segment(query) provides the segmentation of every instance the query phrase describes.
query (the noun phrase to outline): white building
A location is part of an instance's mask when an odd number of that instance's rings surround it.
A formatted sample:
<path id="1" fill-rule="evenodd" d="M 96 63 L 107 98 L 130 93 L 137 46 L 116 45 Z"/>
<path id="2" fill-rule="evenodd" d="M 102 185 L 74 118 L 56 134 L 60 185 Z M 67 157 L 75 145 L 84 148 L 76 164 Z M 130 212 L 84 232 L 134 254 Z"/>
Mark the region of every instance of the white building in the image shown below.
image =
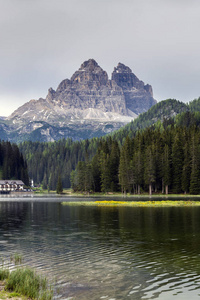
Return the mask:
<path id="1" fill-rule="evenodd" d="M 0 180 L 0 192 L 15 191 L 23 191 L 24 185 L 24 183 L 20 180 Z"/>

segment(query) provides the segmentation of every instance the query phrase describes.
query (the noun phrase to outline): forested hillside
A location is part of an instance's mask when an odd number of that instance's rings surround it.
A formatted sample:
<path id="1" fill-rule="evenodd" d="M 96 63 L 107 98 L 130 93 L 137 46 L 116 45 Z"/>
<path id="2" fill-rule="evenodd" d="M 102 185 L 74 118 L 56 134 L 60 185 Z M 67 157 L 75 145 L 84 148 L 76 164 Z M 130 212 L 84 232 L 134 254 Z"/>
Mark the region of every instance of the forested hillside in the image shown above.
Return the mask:
<path id="1" fill-rule="evenodd" d="M 135 192 L 141 189 L 146 191 L 150 185 L 155 190 L 163 190 L 164 185 L 166 186 L 164 179 L 160 175 L 149 185 L 145 176 L 145 161 L 146 149 L 158 142 L 160 147 L 159 158 L 166 144 L 170 150 L 169 154 L 172 155 L 172 149 L 176 134 L 179 130 L 183 136 L 186 134 L 190 136 L 195 127 L 195 136 L 199 132 L 200 116 L 200 112 L 189 112 L 195 110 L 199 105 L 200 100 L 198 99 L 187 105 L 175 100 L 167 100 L 159 103 L 153 107 L 148 112 L 143 114 L 135 121 L 109 136 L 76 142 L 69 139 L 51 143 L 27 142 L 23 142 L 19 147 L 27 161 L 29 169 L 29 174 L 36 184 L 42 184 L 43 187 L 55 190 L 59 174 L 62 179 L 63 187 L 70 187 L 70 175 L 73 184 L 73 188 L 77 190 L 111 191 L 122 190 L 124 191 L 129 190 Z M 137 146 L 141 142 L 141 154 L 143 158 L 143 164 L 140 169 L 143 174 L 142 183 L 138 184 L 131 182 L 128 187 L 123 186 L 123 179 L 120 162 L 122 158 L 124 146 L 127 142 L 128 136 L 129 138 L 131 147 L 129 164 L 133 164 L 133 155 Z M 84 170 L 89 170 L 86 172 L 90 179 L 87 188 L 79 185 L 79 179 L 84 177 L 80 173 Z M 169 191 L 175 191 L 174 184 L 172 187 L 172 182 L 174 182 L 174 172 L 173 165 L 171 162 L 170 167 L 170 182 L 168 185 Z M 190 149 L 187 156 L 190 161 L 190 171 L 191 169 L 191 149 L 189 145 L 191 142 L 188 137 L 183 143 L 183 148 L 187 144 Z M 103 164 L 105 169 L 110 169 L 110 172 L 104 171 L 109 180 L 103 178 L 102 172 Z M 95 168 L 95 175 L 89 171 L 94 164 L 96 166 L 102 163 L 101 167 Z M 169 141 L 165 141 L 166 132 L 172 137 Z M 143 129 L 149 126 L 149 122 L 154 122 L 153 128 Z M 182 189 L 180 191 L 188 192 L 191 188 Z M 162 172 L 159 165 L 155 172 Z M 149 134 L 149 139 L 145 140 L 146 132 Z M 141 136 L 142 141 L 138 141 L 138 136 Z M 150 140 L 154 141 L 151 146 Z M 173 158 L 170 156 L 170 163 Z M 90 185 L 93 180 L 93 186 Z M 106 183 L 107 187 L 102 183 Z M 118 152 L 118 155 L 113 154 Z"/>
<path id="2" fill-rule="evenodd" d="M 169 125 L 167 129 L 163 130 L 155 127 L 149 128 L 137 133 L 133 139 L 126 137 L 125 143 L 120 149 L 116 141 L 110 138 L 100 144 L 96 154 L 91 161 L 79 162 L 75 171 L 72 172 L 72 186 L 75 191 L 117 192 L 121 190 L 124 193 L 130 192 L 139 194 L 143 191 L 152 194 L 152 192 L 167 193 L 187 193 L 196 194 L 200 193 L 200 128 L 195 125 L 187 128 L 179 126 Z"/>
<path id="3" fill-rule="evenodd" d="M 34 180 L 35 185 L 43 184 L 42 185 L 45 190 L 47 187 L 51 190 L 55 190 L 57 182 L 59 175 L 61 175 L 63 187 L 70 187 L 70 173 L 76 166 L 79 161 L 83 161 L 87 159 L 91 159 L 96 152 L 98 145 L 98 139 L 95 138 L 89 141 L 87 139 L 80 142 L 74 142 L 70 139 L 65 140 L 65 139 L 55 142 L 42 143 L 38 142 L 24 142 L 19 145 L 20 150 L 26 158 L 28 164 L 29 174 L 30 178 Z"/>
<path id="4" fill-rule="evenodd" d="M 117 139 L 122 145 L 125 140 L 126 136 L 133 137 L 135 133 L 135 131 L 144 129 L 151 126 L 157 122 L 162 123 L 165 128 L 173 120 L 177 122 L 176 116 L 181 115 L 185 112 L 193 112 L 197 113 L 200 112 L 200 98 L 199 98 L 192 101 L 188 104 L 178 101 L 174 99 L 170 99 L 159 102 L 148 110 L 148 111 L 142 114 L 136 119 L 120 129 L 116 131 L 111 134 L 113 138 Z"/>
<path id="5" fill-rule="evenodd" d="M 135 131 L 144 129 L 151 126 L 159 121 L 163 123 L 164 121 L 164 124 L 167 120 L 175 118 L 177 115 L 190 110 L 188 105 L 174 99 L 169 99 L 160 102 L 156 104 L 156 105 L 152 107 L 146 112 L 142 114 L 136 119 L 120 129 L 112 133 L 112 137 L 123 143 L 123 142 L 128 134 L 130 138 L 134 136 Z M 200 99 L 199 102 L 200 104 Z"/>
<path id="6" fill-rule="evenodd" d="M 15 179 L 22 180 L 28 187 L 29 183 L 29 180 L 27 166 L 26 162 L 25 162 L 23 157 L 19 150 L 18 146 L 16 144 L 12 144 L 9 142 L 0 141 L 0 179 Z"/>

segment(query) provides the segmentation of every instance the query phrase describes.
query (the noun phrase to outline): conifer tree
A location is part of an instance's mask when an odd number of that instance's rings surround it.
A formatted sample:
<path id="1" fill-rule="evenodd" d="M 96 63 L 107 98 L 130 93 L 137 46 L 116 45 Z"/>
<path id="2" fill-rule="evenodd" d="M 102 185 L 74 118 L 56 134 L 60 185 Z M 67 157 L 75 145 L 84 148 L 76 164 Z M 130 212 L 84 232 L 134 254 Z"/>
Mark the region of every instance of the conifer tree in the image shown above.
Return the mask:
<path id="1" fill-rule="evenodd" d="M 131 192 L 132 184 L 132 180 L 131 182 L 132 177 L 131 162 L 132 154 L 131 156 L 132 151 L 131 142 L 129 137 L 127 137 L 123 146 L 121 150 L 120 156 L 119 167 L 119 184 L 121 185 L 122 193 L 126 194 L 127 191 Z"/>
<path id="2" fill-rule="evenodd" d="M 89 161 L 86 165 L 85 174 L 85 182 L 84 191 L 86 191 L 88 193 L 93 190 L 93 180 L 92 167 L 90 162 Z"/>
<path id="3" fill-rule="evenodd" d="M 77 167 L 77 185 L 78 191 L 85 191 L 85 176 L 86 166 L 85 162 L 81 161 L 79 161 Z"/>
<path id="4" fill-rule="evenodd" d="M 72 188 L 74 192 L 78 190 L 77 175 L 77 168 L 76 170 L 72 170 L 70 176 L 71 188 Z"/>
<path id="5" fill-rule="evenodd" d="M 158 130 L 155 130 L 153 136 L 153 143 L 155 146 L 154 154 L 155 158 L 154 157 L 155 165 L 155 192 L 156 192 L 161 189 L 162 189 L 162 156 L 164 144 L 163 141 L 161 134 L 162 133 Z"/>
<path id="6" fill-rule="evenodd" d="M 191 162 L 190 147 L 190 143 L 188 140 L 185 144 L 184 149 L 184 159 L 183 163 L 182 178 L 182 190 L 183 190 L 185 194 L 189 192 L 190 187 L 190 183 L 191 167 Z"/>
<path id="7" fill-rule="evenodd" d="M 100 162 L 101 176 L 100 174 L 101 180 L 101 190 L 102 192 L 106 192 L 110 191 L 111 181 L 110 169 L 109 158 L 109 154 L 107 154 L 102 151 L 101 152 L 100 158 Z"/>
<path id="8" fill-rule="evenodd" d="M 190 193 L 193 194 L 199 194 L 200 192 L 200 152 L 199 143 L 199 139 L 193 134 L 192 138 L 191 139 L 191 167 L 190 186 Z"/>
<path id="9" fill-rule="evenodd" d="M 48 184 L 47 179 L 46 173 L 45 173 L 42 184 L 42 187 L 44 190 L 47 189 Z"/>
<path id="10" fill-rule="evenodd" d="M 145 159 L 144 172 L 144 176 L 145 182 L 148 186 L 149 184 L 149 195 L 153 194 L 152 193 L 152 186 L 155 181 L 155 164 L 153 152 L 153 146 L 148 146 L 145 152 Z"/>
<path id="11" fill-rule="evenodd" d="M 169 190 L 170 181 L 171 175 L 171 169 L 170 165 L 171 165 L 170 153 L 169 146 L 166 144 L 165 144 L 163 153 L 162 158 L 162 174 L 163 184 L 165 188 L 165 194 L 168 194 Z"/>
<path id="12" fill-rule="evenodd" d="M 112 141 L 111 148 L 111 150 L 109 160 L 109 165 L 110 173 L 109 171 L 111 178 L 111 183 L 110 190 L 113 192 L 117 192 L 119 189 L 118 173 L 119 165 L 119 160 L 120 152 L 118 144 L 116 141 Z"/>
<path id="13" fill-rule="evenodd" d="M 127 190 L 130 188 L 129 185 L 128 181 L 127 166 L 125 151 L 122 148 L 120 155 L 119 172 L 119 183 L 121 187 L 122 191 L 122 193 L 126 194 Z"/>
<path id="14" fill-rule="evenodd" d="M 181 187 L 182 177 L 183 163 L 184 159 L 183 148 L 182 137 L 181 132 L 178 131 L 175 135 L 174 140 L 172 147 L 172 188 L 174 193 L 181 193 L 182 189 Z"/>
<path id="15" fill-rule="evenodd" d="M 94 192 L 100 192 L 101 190 L 101 174 L 100 170 L 99 159 L 98 154 L 94 156 L 91 163 L 91 168 L 93 183 L 93 188 Z"/>
<path id="16" fill-rule="evenodd" d="M 56 191 L 57 194 L 61 194 L 63 192 L 63 188 L 62 183 L 61 176 L 59 175 L 57 184 Z"/>
<path id="17" fill-rule="evenodd" d="M 142 186 L 143 180 L 143 170 L 144 166 L 143 165 L 143 161 L 142 152 L 140 150 L 136 150 L 133 154 L 133 158 L 131 163 L 131 167 L 133 174 L 133 181 L 136 186 L 136 193 L 140 194 L 141 184 Z"/>

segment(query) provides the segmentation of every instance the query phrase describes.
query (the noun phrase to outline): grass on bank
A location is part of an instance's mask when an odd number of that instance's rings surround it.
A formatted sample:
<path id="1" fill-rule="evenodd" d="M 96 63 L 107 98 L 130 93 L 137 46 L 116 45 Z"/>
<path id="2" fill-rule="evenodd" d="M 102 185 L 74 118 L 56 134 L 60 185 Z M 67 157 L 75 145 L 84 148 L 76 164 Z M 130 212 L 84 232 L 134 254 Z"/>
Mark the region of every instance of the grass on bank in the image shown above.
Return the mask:
<path id="1" fill-rule="evenodd" d="M 1 291 L 4 295 L 8 293 L 6 292 L 10 292 L 9 294 L 9 298 L 22 295 L 27 297 L 28 298 L 32 299 L 47 300 L 51 300 L 53 296 L 53 292 L 51 288 L 49 288 L 47 282 L 46 278 L 43 278 L 35 273 L 35 271 L 29 268 L 18 268 L 15 270 L 11 272 L 7 269 L 1 268 L 0 271 L 0 280 L 5 282 L 4 283 L 4 291 Z"/>
<path id="2" fill-rule="evenodd" d="M 29 299 L 25 296 L 19 294 L 15 292 L 8 292 L 4 290 L 0 291 L 0 299 L 3 300 L 8 300 L 6 299 L 15 300 L 27 300 Z"/>
<path id="3" fill-rule="evenodd" d="M 78 205 L 91 206 L 111 206 L 109 207 L 118 206 L 137 207 L 155 207 L 174 206 L 200 206 L 200 201 L 182 200 L 178 201 L 169 200 L 161 201 L 112 201 L 107 200 L 103 201 L 82 201 L 66 202 L 62 202 L 63 205 L 69 205 L 74 206 Z"/>
<path id="4" fill-rule="evenodd" d="M 167 198 L 165 199 L 172 198 L 179 198 L 177 199 L 184 198 L 200 198 L 200 193 L 199 195 L 181 194 L 158 194 L 154 193 L 151 195 L 150 195 L 147 193 L 136 194 L 132 194 L 128 193 L 125 195 L 120 192 L 115 192 L 101 193 L 103 192 L 95 193 L 79 192 L 75 192 L 70 188 L 67 188 L 62 190 L 64 191 L 59 195 L 67 196 L 87 197 L 109 197 L 120 197 L 129 198 Z M 55 191 L 50 190 L 50 191 L 42 189 L 42 187 L 36 187 L 38 188 L 34 188 L 34 193 L 37 194 L 43 194 L 58 195 Z"/>

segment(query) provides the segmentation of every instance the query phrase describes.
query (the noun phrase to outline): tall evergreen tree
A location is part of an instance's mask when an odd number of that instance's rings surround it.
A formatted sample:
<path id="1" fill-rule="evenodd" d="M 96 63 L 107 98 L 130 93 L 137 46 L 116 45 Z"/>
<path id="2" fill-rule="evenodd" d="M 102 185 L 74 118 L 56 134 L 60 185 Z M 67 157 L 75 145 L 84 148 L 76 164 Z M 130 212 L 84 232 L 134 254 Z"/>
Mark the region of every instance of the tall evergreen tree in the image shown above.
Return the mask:
<path id="1" fill-rule="evenodd" d="M 190 186 L 190 182 L 191 166 L 191 162 L 190 147 L 190 143 L 188 140 L 185 144 L 184 149 L 184 159 L 183 163 L 182 178 L 182 189 L 185 194 L 189 192 Z"/>
<path id="2" fill-rule="evenodd" d="M 70 176 L 71 187 L 75 193 L 78 189 L 77 174 L 77 168 L 76 170 L 72 170 Z"/>
<path id="3" fill-rule="evenodd" d="M 143 182 L 143 169 L 144 171 L 143 161 L 142 152 L 140 150 L 136 150 L 133 154 L 133 158 L 131 163 L 131 167 L 133 174 L 133 182 L 136 186 L 136 193 L 140 194 L 141 186 Z"/>
<path id="4" fill-rule="evenodd" d="M 169 190 L 170 181 L 171 177 L 171 162 L 169 146 L 166 144 L 165 144 L 162 156 L 162 172 L 161 170 L 162 176 L 162 183 L 164 188 L 165 186 L 165 194 L 168 194 Z"/>
<path id="5" fill-rule="evenodd" d="M 111 180 L 111 184 L 110 188 L 112 192 L 117 192 L 119 189 L 118 171 L 119 167 L 119 162 L 120 152 L 118 144 L 116 141 L 112 141 L 111 148 L 111 150 L 109 160 L 109 165 Z"/>
<path id="6" fill-rule="evenodd" d="M 127 191 L 131 192 L 132 186 L 132 174 L 131 165 L 132 151 L 131 142 L 129 137 L 127 137 L 123 146 L 121 150 L 120 156 L 119 169 L 119 184 L 121 185 L 122 193 L 126 194 Z"/>
<path id="7" fill-rule="evenodd" d="M 191 139 L 191 167 L 190 186 L 190 193 L 193 194 L 199 194 L 200 192 L 200 155 L 199 140 L 197 136 L 193 135 Z"/>
<path id="8" fill-rule="evenodd" d="M 93 190 L 94 190 L 93 187 L 93 181 L 92 166 L 90 162 L 87 162 L 85 172 L 85 183 L 84 190 L 88 193 Z"/>
<path id="9" fill-rule="evenodd" d="M 182 174 L 184 157 L 183 148 L 182 135 L 180 131 L 178 131 L 175 135 L 173 144 L 172 149 L 172 186 L 173 192 L 177 194 L 182 192 L 181 184 L 182 180 Z"/>
<path id="10" fill-rule="evenodd" d="M 149 195 L 152 195 L 152 186 L 155 181 L 155 163 L 153 149 L 154 151 L 153 146 L 148 146 L 145 152 L 145 159 L 144 172 L 144 176 L 145 182 L 148 186 L 149 184 Z"/>
<path id="11" fill-rule="evenodd" d="M 100 160 L 101 178 L 101 191 L 104 192 L 108 192 L 110 190 L 111 182 L 110 168 L 109 163 L 109 154 L 103 153 L 105 152 L 101 151 Z"/>
<path id="12" fill-rule="evenodd" d="M 79 191 L 85 191 L 85 175 L 86 167 L 86 163 L 82 161 L 79 161 L 77 167 L 77 187 Z"/>
<path id="13" fill-rule="evenodd" d="M 57 194 L 61 194 L 63 192 L 63 188 L 62 183 L 61 176 L 59 175 L 57 183 L 56 192 Z"/>
<path id="14" fill-rule="evenodd" d="M 93 158 L 91 162 L 91 168 L 93 183 L 93 188 L 94 192 L 100 192 L 101 190 L 101 176 L 100 165 L 98 155 L 97 153 Z"/>

